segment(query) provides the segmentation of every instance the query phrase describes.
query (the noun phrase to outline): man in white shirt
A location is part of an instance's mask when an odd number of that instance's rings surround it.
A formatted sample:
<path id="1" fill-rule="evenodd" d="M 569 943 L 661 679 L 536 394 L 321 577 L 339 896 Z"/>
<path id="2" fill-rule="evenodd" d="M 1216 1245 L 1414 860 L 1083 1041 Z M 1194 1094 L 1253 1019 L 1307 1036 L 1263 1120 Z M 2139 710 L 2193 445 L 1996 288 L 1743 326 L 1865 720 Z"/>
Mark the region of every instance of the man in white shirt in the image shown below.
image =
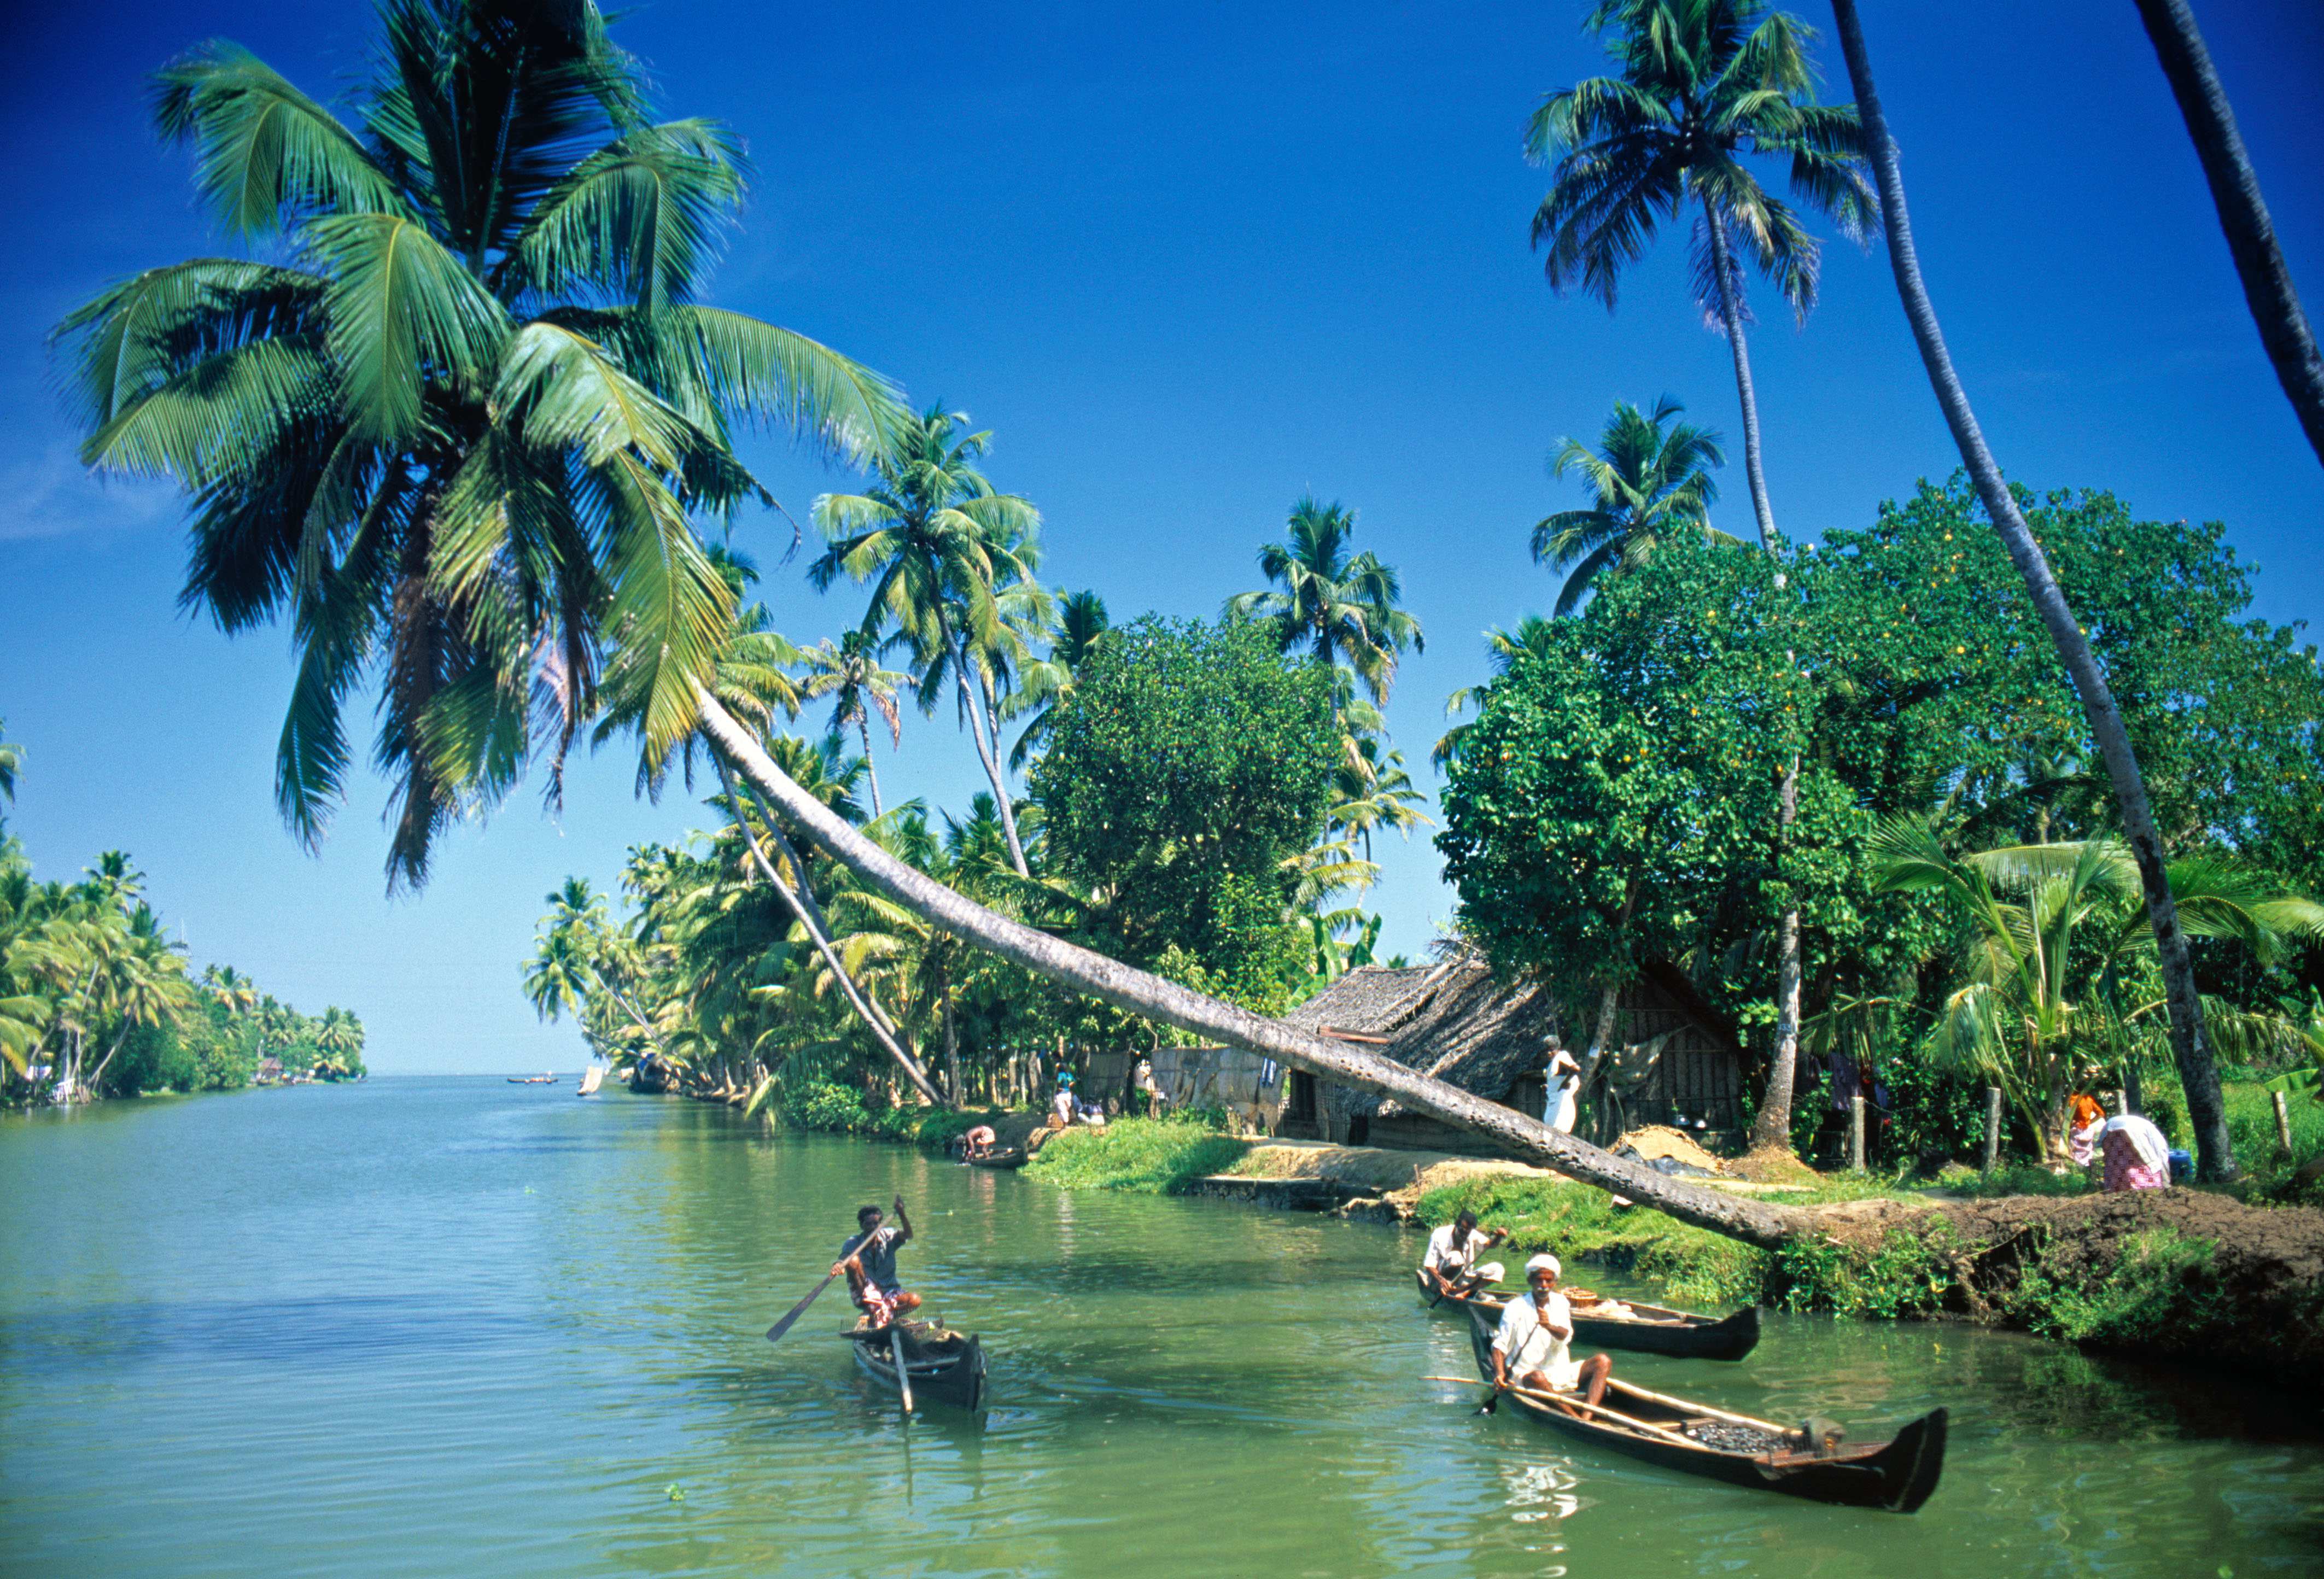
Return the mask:
<path id="1" fill-rule="evenodd" d="M 1542 1392 L 1571 1392 L 1586 1388 L 1586 1400 L 1593 1406 L 1601 1402 L 1611 1365 L 1610 1357 L 1601 1353 L 1577 1363 L 1569 1353 L 1573 1325 L 1569 1302 L 1556 1288 L 1563 1270 L 1556 1257 L 1545 1253 L 1534 1256 L 1526 1264 L 1528 1294 L 1508 1302 L 1491 1346 L 1495 1387 L 1503 1390 L 1514 1386 Z"/>
<path id="2" fill-rule="evenodd" d="M 1463 1210 L 1451 1224 L 1439 1227 L 1431 1234 L 1422 1268 L 1439 1298 L 1469 1291 L 1481 1283 L 1498 1282 L 1504 1270 L 1498 1262 L 1478 1268 L 1474 1263 L 1476 1254 L 1505 1239 L 1507 1231 L 1495 1231 L 1489 1234 L 1480 1232 L 1474 1212 Z"/>
<path id="3" fill-rule="evenodd" d="M 1559 1133 L 1572 1133 L 1578 1115 L 1578 1095 L 1581 1074 L 1580 1066 L 1562 1046 L 1553 1046 L 1546 1075 L 1546 1097 L 1543 1121 Z"/>

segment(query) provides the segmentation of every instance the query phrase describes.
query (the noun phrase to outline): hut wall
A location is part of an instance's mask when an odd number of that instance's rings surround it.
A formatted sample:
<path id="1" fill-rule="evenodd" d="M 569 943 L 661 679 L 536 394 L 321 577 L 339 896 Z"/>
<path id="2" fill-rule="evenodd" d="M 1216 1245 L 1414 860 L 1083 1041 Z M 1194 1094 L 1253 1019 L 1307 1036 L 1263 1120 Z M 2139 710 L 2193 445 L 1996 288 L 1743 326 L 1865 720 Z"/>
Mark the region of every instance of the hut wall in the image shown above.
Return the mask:
<path id="1" fill-rule="evenodd" d="M 1156 1084 L 1170 1108 L 1217 1108 L 1225 1110 L 1240 1128 L 1267 1133 L 1277 1132 L 1288 1089 L 1288 1071 L 1279 1063 L 1242 1048 L 1160 1048 L 1150 1053 Z M 1130 1055 L 1127 1067 L 1134 1067 L 1135 1055 Z"/>

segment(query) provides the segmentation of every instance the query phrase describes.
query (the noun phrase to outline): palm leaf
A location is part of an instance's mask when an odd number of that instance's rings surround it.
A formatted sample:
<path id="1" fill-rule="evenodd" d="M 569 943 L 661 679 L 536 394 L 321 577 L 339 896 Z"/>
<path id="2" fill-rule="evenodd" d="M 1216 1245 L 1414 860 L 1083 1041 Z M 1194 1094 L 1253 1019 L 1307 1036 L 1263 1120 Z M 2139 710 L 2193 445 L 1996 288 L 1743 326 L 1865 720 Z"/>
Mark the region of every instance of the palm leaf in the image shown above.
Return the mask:
<path id="1" fill-rule="evenodd" d="M 479 392 L 487 385 L 510 325 L 501 305 L 457 260 L 413 220 L 387 214 L 318 218 L 300 231 L 301 249 L 332 279 L 325 299 L 330 351 L 338 367 L 344 411 L 355 436 L 385 448 L 400 448 L 418 440 L 423 429 L 423 394 L 431 383 Z"/>
<path id="2" fill-rule="evenodd" d="M 409 214 L 390 177 L 371 159 L 349 130 L 247 50 L 226 41 L 211 41 L 179 58 L 156 75 L 154 98 L 156 125 L 164 138 L 195 144 L 198 185 L 230 234 L 254 237 L 287 227 L 313 214 Z"/>
<path id="3" fill-rule="evenodd" d="M 741 153 L 730 135 L 711 121 L 684 120 L 633 132 L 576 164 L 533 209 L 512 251 L 512 270 L 523 289 L 558 294 L 582 283 L 651 311 L 688 295 L 712 251 L 721 226 L 742 199 Z"/>

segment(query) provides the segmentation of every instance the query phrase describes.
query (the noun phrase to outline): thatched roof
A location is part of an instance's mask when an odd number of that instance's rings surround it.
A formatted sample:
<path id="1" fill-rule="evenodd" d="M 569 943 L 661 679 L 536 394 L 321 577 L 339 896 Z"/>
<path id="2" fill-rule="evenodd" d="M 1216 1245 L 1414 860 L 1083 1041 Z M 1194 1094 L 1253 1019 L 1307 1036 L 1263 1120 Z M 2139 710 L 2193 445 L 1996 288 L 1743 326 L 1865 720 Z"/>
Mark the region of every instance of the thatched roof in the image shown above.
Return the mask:
<path id="1" fill-rule="evenodd" d="M 1286 1018 L 1302 1028 L 1372 1048 L 1434 1078 L 1495 1100 L 1502 1099 L 1521 1076 L 1545 1067 L 1551 1046 L 1563 1044 L 1569 1021 L 1547 989 L 1529 983 L 1499 983 L 1480 957 L 1464 954 L 1438 965 L 1401 969 L 1367 966 L 1350 972 Z M 1366 1094 L 1351 1103 L 1351 1111 L 1391 1117 L 1399 1104 Z"/>

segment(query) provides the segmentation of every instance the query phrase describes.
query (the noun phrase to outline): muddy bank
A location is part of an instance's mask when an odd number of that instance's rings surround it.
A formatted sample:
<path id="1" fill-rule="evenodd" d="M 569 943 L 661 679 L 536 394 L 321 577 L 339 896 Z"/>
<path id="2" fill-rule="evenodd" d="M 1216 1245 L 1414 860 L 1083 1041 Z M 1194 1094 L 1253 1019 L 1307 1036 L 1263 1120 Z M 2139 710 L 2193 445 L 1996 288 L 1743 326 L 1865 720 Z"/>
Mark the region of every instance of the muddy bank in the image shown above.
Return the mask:
<path id="1" fill-rule="evenodd" d="M 1603 1193 L 1523 1163 L 1293 1140 L 1252 1142 L 1231 1165 L 1175 1187 L 1282 1209 L 1335 1212 L 1352 1218 L 1429 1227 L 1468 1206 L 1518 1251 L 1544 1249 L 1655 1278 L 1676 1297 L 1708 1306 L 1755 1302 L 1879 1319 L 1955 1319 L 2023 1330 L 2090 1347 L 2226 1367 L 2324 1390 L 2324 1210 L 2251 1207 L 2226 1196 L 2185 1188 L 2112 1196 L 1877 1198 L 1798 1206 L 1803 1231 L 1791 1245 L 1766 1253 L 1640 1209 L 1617 1209 Z M 1719 1176 L 1696 1182 L 1786 1203 L 1799 1200 L 1800 1187 Z M 1665 1154 L 1650 1136 L 1640 1151 Z"/>
<path id="2" fill-rule="evenodd" d="M 2097 1347 L 2153 1356 L 2180 1356 L 2324 1390 L 2324 1211 L 2295 1207 L 2261 1208 L 2204 1190 L 2172 1190 L 2065 1197 L 2023 1196 L 1924 1203 L 1869 1199 L 1810 1209 L 1818 1233 L 1859 1266 L 1919 1260 L 1918 1274 L 1932 1279 L 1934 1310 Z"/>

